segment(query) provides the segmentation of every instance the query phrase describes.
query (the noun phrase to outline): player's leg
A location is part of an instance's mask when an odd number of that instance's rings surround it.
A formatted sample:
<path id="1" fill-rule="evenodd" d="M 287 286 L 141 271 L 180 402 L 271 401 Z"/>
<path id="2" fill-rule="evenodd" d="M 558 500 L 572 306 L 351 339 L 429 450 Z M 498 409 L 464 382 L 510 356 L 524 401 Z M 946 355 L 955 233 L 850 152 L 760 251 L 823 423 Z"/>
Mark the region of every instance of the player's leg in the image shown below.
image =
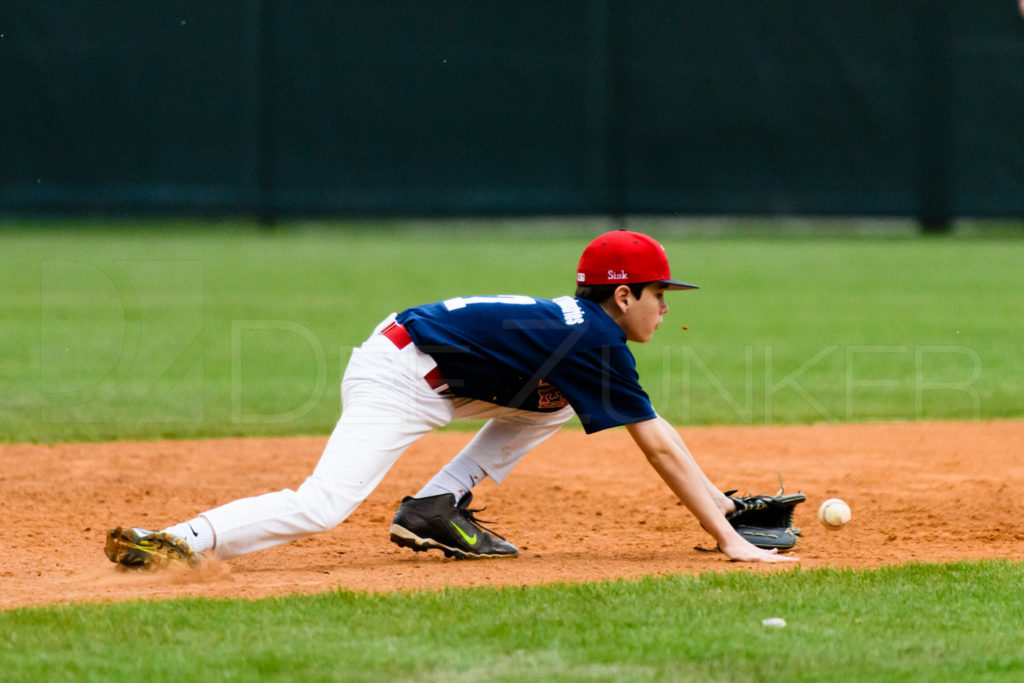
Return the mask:
<path id="1" fill-rule="evenodd" d="M 234 502 L 203 514 L 212 525 L 216 533 L 215 557 L 228 558 L 331 529 L 342 521 L 370 494 L 401 454 L 420 436 L 451 421 L 452 401 L 433 392 L 423 379 L 423 355 L 410 346 L 397 351 L 391 342 L 377 335 L 354 352 L 343 381 L 343 412 L 314 471 L 296 491 L 286 490 Z"/>
<path id="2" fill-rule="evenodd" d="M 527 453 L 552 435 L 575 414 L 571 407 L 543 413 L 495 407 L 478 401 L 457 405 L 452 419 L 467 419 L 490 418 L 465 448 L 415 495 L 419 497 L 447 492 L 459 497 L 481 481 L 485 476 L 500 484 L 505 477 Z"/>
<path id="3" fill-rule="evenodd" d="M 484 527 L 468 507 L 472 499 L 471 489 L 487 476 L 499 483 L 527 452 L 549 437 L 573 415 L 571 407 L 548 413 L 541 413 L 502 408 L 480 402 L 456 401 L 455 417 L 465 419 L 491 417 L 470 443 L 414 496 L 405 498 L 396 514 L 391 531 L 391 540 L 397 544 L 415 550 L 440 549 L 448 556 L 457 558 L 512 557 L 518 555 L 518 549 L 498 534 Z"/>
<path id="4" fill-rule="evenodd" d="M 379 333 L 384 322 L 363 346 L 353 352 L 342 385 L 344 410 L 312 475 L 295 491 L 288 489 L 235 501 L 206 512 L 195 519 L 160 532 L 118 527 L 108 538 L 107 553 L 111 560 L 127 566 L 120 558 L 149 552 L 141 566 L 157 566 L 155 555 L 170 553 L 166 543 L 142 543 L 140 539 L 160 540 L 166 536 L 187 540 L 192 549 L 225 559 L 325 531 L 337 525 L 365 499 L 405 449 L 425 433 L 450 421 L 453 409 L 452 400 L 434 393 L 423 379 L 429 358 L 410 345 L 401 350 Z M 192 529 L 200 530 L 200 535 L 191 536 Z"/>

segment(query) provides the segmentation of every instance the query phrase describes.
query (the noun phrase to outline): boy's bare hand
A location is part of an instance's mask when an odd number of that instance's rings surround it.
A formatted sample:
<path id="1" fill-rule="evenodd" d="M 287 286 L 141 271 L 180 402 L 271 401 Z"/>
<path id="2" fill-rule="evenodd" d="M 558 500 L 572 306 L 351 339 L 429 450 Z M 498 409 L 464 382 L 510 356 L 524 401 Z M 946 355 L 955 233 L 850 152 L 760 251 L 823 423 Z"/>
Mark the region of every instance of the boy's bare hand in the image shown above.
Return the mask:
<path id="1" fill-rule="evenodd" d="M 765 562 L 769 563 L 790 562 L 799 562 L 798 558 L 791 556 L 779 554 L 776 549 L 767 550 L 759 548 L 751 544 L 744 541 L 743 543 L 721 547 L 722 552 L 728 556 L 732 561 L 743 562 Z"/>

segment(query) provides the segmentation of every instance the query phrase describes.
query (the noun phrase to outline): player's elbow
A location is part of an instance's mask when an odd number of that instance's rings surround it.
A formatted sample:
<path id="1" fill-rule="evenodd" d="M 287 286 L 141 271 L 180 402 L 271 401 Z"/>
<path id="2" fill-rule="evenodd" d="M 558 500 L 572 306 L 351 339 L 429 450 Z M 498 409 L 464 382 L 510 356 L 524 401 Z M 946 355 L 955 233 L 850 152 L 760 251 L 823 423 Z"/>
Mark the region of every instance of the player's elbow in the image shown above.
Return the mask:
<path id="1" fill-rule="evenodd" d="M 665 428 L 665 423 L 658 418 L 627 425 L 630 434 L 636 444 L 640 448 L 651 465 L 660 471 L 665 466 L 678 459 L 678 449 Z"/>

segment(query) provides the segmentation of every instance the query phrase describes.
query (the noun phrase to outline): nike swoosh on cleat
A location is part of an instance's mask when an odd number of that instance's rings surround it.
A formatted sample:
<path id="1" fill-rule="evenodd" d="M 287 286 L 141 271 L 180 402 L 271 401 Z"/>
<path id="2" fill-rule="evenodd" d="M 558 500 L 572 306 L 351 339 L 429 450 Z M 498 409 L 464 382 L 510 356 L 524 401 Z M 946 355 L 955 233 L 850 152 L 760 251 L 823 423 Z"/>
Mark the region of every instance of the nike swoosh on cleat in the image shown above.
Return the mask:
<path id="1" fill-rule="evenodd" d="M 461 528 L 453 522 L 450 523 L 462 537 L 465 541 L 471 545 L 476 544 L 478 536 L 475 532 L 471 537 Z"/>

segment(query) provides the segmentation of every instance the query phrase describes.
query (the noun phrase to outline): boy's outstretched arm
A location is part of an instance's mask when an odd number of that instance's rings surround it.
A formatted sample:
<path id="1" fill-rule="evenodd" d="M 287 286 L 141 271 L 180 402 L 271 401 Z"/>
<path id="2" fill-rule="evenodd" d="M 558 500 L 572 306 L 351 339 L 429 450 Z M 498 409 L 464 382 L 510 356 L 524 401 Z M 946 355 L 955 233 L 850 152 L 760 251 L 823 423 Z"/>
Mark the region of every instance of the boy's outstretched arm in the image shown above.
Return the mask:
<path id="1" fill-rule="evenodd" d="M 682 454 L 692 465 L 697 472 L 701 482 L 720 511 L 724 514 L 731 512 L 735 509 L 733 502 L 711 482 L 697 464 L 681 436 L 675 428 L 666 420 L 659 416 L 662 425 L 671 439 L 681 450 Z"/>
<path id="2" fill-rule="evenodd" d="M 739 535 L 726 519 L 713 497 L 709 487 L 717 494 L 686 448 L 681 439 L 668 423 L 659 417 L 651 420 L 626 425 L 630 435 L 641 449 L 654 469 L 706 530 L 715 538 L 721 551 L 733 560 L 756 562 L 784 562 L 797 561 L 794 557 L 779 555 L 776 551 L 757 548 Z"/>

